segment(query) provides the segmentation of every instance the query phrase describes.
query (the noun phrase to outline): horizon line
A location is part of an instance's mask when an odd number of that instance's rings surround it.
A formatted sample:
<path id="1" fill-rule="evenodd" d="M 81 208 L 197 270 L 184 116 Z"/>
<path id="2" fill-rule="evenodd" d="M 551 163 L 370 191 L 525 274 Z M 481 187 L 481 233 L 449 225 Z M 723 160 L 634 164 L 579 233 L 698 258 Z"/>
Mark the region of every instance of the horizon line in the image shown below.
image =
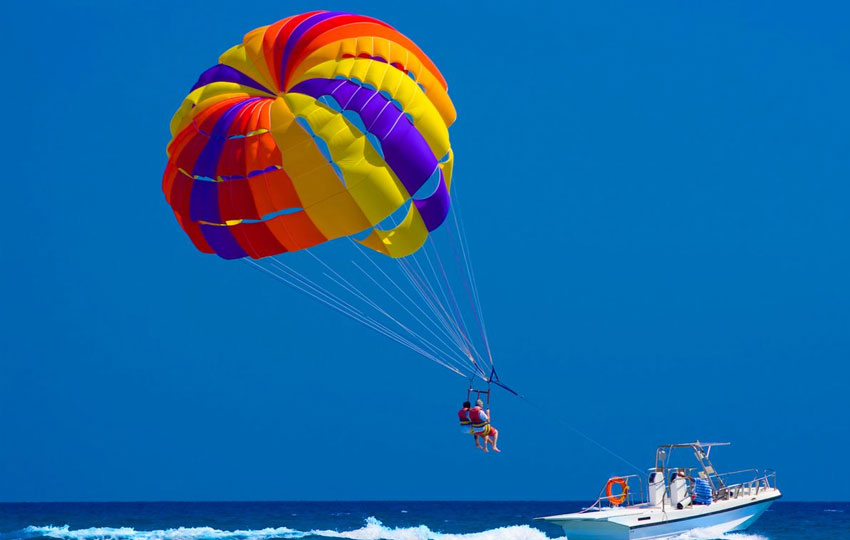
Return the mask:
<path id="1" fill-rule="evenodd" d="M 173 499 L 151 500 L 62 500 L 40 501 L 35 500 L 23 501 L 0 501 L 0 504 L 136 504 L 143 503 L 150 504 L 173 503 L 210 503 L 217 504 L 240 503 L 441 503 L 464 502 L 493 503 L 583 503 L 592 502 L 591 498 L 583 500 L 575 499 L 475 499 L 468 499 L 314 499 L 298 500 L 294 499 L 260 500 L 221 500 L 201 499 L 195 500 Z M 795 503 L 850 504 L 850 500 L 810 500 L 800 499 L 788 500 L 784 496 L 782 500 L 777 501 L 773 504 Z"/>

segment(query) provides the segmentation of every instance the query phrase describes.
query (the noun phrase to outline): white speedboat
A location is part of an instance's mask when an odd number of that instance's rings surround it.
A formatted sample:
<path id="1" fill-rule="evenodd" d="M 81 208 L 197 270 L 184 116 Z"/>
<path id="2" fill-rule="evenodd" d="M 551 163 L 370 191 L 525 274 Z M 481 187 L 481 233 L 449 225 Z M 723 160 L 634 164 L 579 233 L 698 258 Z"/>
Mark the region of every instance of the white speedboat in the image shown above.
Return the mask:
<path id="1" fill-rule="evenodd" d="M 643 477 L 636 475 L 610 478 L 594 504 L 580 512 L 536 518 L 562 526 L 568 540 L 621 540 L 663 538 L 677 535 L 697 528 L 711 535 L 747 529 L 781 494 L 776 485 L 775 471 L 751 469 L 721 474 L 716 472 L 709 458 L 712 447 L 726 445 L 730 443 L 702 443 L 698 441 L 693 443 L 661 445 L 657 449 L 655 467 L 647 474 L 647 489 L 644 490 Z M 690 449 L 696 459 L 696 467 L 670 467 L 670 459 L 675 449 Z"/>

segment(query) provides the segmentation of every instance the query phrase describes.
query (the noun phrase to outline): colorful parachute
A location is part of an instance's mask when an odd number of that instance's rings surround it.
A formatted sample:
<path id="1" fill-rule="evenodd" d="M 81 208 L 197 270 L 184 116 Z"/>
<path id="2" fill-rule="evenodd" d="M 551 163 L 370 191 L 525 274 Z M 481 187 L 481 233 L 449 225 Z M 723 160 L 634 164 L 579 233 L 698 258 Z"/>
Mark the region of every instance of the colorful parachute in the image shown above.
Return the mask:
<path id="1" fill-rule="evenodd" d="M 443 77 L 428 57 L 410 40 L 380 20 L 347 13 L 317 11 L 291 17 L 247 33 L 241 43 L 224 53 L 217 64 L 203 73 L 172 119 L 163 191 L 181 226 L 198 249 L 230 260 L 247 256 L 255 259 L 308 248 L 332 239 L 356 235 L 363 245 L 392 257 L 403 257 L 417 251 L 447 216 L 453 158 L 447 129 L 457 117 Z M 379 225 L 389 216 L 402 211 L 409 205 L 403 221 L 384 230 Z"/>
<path id="2" fill-rule="evenodd" d="M 449 199 L 453 159 L 447 130 L 457 117 L 444 79 L 430 59 L 410 40 L 380 20 L 348 13 L 317 11 L 294 16 L 247 33 L 241 43 L 222 54 L 217 65 L 203 72 L 173 117 L 162 189 L 181 226 L 198 250 L 228 259 L 239 259 L 384 336 L 467 378 L 497 381 L 457 202 Z M 325 241 L 348 237 L 355 243 L 352 250 L 323 250 Z M 462 282 L 464 297 L 455 293 L 452 282 Z M 436 236 L 446 237 L 449 242 L 434 242 Z"/>

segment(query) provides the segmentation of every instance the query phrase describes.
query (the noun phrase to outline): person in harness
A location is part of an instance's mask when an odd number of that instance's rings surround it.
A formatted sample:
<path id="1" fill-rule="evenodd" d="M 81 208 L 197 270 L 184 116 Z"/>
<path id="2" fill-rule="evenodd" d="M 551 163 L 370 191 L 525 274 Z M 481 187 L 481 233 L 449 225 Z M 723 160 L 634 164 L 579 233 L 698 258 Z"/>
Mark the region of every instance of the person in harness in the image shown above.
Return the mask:
<path id="1" fill-rule="evenodd" d="M 461 428 L 461 433 L 468 434 L 473 434 L 473 428 L 470 416 L 470 410 L 471 404 L 469 401 L 465 401 L 462 406 L 462 407 L 458 412 L 458 416 Z M 476 448 L 482 448 L 478 436 L 473 436 Z"/>
<path id="2" fill-rule="evenodd" d="M 484 403 L 481 399 L 477 399 L 475 407 L 469 409 L 469 417 L 472 424 L 473 432 L 476 438 L 481 437 L 483 444 L 483 451 L 488 453 L 488 442 L 491 444 L 495 452 L 501 452 L 497 445 L 499 431 L 490 424 L 489 415 L 489 409 L 486 413 L 483 408 Z M 476 447 L 478 443 L 476 439 Z"/>

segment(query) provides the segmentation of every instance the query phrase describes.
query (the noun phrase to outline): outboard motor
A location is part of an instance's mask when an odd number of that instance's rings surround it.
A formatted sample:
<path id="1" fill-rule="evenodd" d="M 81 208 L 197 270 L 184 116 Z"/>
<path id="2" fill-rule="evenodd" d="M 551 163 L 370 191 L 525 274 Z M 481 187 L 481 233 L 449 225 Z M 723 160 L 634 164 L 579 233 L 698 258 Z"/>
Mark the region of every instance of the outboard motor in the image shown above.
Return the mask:
<path id="1" fill-rule="evenodd" d="M 651 473 L 649 477 L 648 495 L 649 505 L 658 506 L 662 505 L 665 494 L 665 484 L 663 474 L 664 473 L 655 471 Z"/>

